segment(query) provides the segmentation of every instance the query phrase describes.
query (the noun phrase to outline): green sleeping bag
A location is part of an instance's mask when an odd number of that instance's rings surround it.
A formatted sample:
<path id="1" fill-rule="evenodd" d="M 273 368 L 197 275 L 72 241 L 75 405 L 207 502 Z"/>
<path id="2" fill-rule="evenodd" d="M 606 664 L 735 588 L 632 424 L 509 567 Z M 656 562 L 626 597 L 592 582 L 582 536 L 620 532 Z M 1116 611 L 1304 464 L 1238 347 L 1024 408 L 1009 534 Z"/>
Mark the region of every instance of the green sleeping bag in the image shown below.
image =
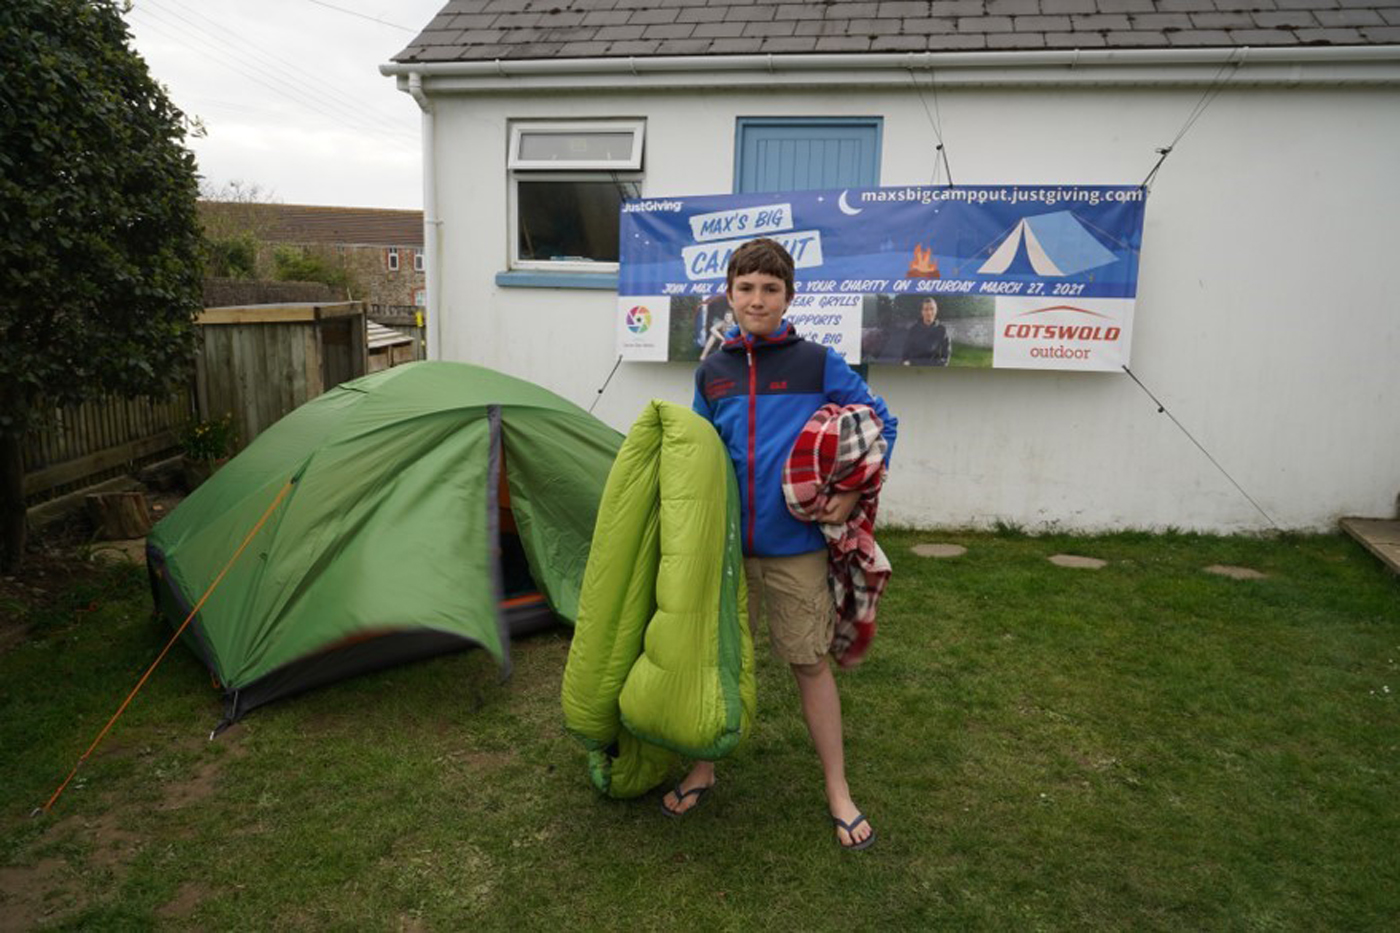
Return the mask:
<path id="1" fill-rule="evenodd" d="M 578 617 L 564 676 L 562 696 L 566 727 L 588 747 L 590 777 L 601 792 L 620 798 L 641 795 L 665 780 L 679 755 L 712 760 L 730 753 L 749 730 L 755 707 L 752 640 L 748 629 L 736 480 L 722 441 L 708 422 L 684 407 L 653 399 L 634 424 L 614 462 L 603 493 L 581 590 Z"/>

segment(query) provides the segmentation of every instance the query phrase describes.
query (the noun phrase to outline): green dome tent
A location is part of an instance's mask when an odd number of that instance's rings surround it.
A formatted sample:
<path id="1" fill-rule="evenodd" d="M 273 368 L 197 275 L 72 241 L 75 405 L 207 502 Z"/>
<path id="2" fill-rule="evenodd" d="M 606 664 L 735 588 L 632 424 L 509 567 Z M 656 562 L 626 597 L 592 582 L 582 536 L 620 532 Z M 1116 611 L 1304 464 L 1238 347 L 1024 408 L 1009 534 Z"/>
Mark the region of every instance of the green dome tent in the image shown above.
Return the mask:
<path id="1" fill-rule="evenodd" d="M 531 383 L 467 364 L 423 362 L 398 367 L 344 384 L 307 403 L 276 423 L 196 490 L 150 533 L 147 553 L 157 607 L 175 627 L 182 623 L 263 515 L 269 515 L 187 628 L 184 640 L 202 657 L 225 692 L 227 724 L 268 701 L 359 673 L 476 645 L 486 648 L 508 671 L 509 636 L 575 617 L 597 507 L 622 436 L 580 408 Z"/>

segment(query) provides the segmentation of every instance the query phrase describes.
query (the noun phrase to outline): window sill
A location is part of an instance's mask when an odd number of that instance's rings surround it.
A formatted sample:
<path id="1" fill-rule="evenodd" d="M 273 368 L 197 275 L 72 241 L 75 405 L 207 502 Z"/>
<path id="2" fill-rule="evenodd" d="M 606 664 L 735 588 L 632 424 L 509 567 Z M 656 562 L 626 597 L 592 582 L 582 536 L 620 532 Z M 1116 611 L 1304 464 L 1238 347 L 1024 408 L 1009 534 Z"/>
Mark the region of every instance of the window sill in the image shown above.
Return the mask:
<path id="1" fill-rule="evenodd" d="M 617 272 L 607 273 L 575 273 L 536 271 L 513 271 L 496 273 L 495 283 L 498 287 L 521 288 L 555 288 L 607 290 L 616 291 L 618 284 L 618 276 Z"/>

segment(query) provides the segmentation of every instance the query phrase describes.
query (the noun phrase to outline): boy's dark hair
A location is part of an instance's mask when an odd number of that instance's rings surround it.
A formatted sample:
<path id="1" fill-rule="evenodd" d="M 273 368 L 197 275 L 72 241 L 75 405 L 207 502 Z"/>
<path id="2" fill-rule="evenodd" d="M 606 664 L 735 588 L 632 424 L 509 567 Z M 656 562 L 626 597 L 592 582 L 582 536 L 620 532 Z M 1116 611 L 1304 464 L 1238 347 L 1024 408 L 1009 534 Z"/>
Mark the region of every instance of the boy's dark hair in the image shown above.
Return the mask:
<path id="1" fill-rule="evenodd" d="M 795 293 L 794 278 L 794 262 L 790 254 L 780 243 L 770 238 L 758 238 L 745 243 L 732 253 L 727 267 L 726 292 L 731 290 L 736 277 L 756 273 L 762 273 L 782 279 L 785 285 L 787 299 L 791 300 Z"/>

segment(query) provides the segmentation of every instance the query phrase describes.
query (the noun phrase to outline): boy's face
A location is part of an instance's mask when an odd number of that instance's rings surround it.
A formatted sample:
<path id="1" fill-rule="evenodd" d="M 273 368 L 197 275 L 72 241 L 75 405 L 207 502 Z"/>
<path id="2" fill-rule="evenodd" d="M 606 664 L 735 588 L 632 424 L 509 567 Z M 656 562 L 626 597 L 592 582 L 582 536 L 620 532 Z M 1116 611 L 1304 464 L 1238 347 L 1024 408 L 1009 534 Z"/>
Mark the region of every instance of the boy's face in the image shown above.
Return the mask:
<path id="1" fill-rule="evenodd" d="M 759 337 L 768 336 L 778 329 L 789 302 L 784 279 L 758 271 L 734 277 L 727 293 L 738 323 L 744 332 Z"/>

